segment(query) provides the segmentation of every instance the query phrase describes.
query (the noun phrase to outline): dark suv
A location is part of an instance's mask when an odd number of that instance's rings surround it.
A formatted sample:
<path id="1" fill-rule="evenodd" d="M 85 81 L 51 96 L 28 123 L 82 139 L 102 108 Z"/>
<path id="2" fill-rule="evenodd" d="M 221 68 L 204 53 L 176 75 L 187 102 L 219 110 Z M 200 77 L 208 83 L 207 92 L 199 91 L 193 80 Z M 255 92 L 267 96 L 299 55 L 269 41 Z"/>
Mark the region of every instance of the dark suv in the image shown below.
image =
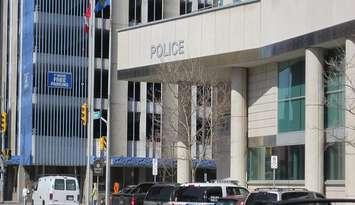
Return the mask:
<path id="1" fill-rule="evenodd" d="M 309 191 L 305 189 L 301 189 L 281 188 L 263 188 L 261 189 L 257 189 L 254 191 L 250 193 L 245 202 L 245 205 L 261 205 L 272 204 L 276 202 L 281 201 L 300 199 L 322 199 L 326 198 L 322 194 L 315 192 Z M 323 204 L 326 205 L 327 203 Z"/>

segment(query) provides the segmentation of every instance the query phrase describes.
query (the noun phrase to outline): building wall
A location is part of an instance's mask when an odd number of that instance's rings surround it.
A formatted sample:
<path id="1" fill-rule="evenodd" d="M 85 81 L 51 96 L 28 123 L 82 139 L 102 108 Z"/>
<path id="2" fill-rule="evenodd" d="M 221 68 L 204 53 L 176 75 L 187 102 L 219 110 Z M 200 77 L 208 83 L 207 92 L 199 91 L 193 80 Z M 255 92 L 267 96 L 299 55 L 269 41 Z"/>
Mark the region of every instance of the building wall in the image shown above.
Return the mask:
<path id="1" fill-rule="evenodd" d="M 248 137 L 255 137 L 275 135 L 277 134 L 277 72 L 278 68 L 276 63 L 273 63 L 258 67 L 249 69 L 248 78 Z"/>
<path id="2" fill-rule="evenodd" d="M 146 26 L 139 26 L 119 31 L 119 39 L 118 43 L 119 61 L 118 70 L 125 69 L 190 58 L 224 54 L 230 52 L 235 52 L 262 47 L 277 42 L 322 29 L 354 19 L 355 15 L 349 8 L 355 6 L 355 2 L 350 0 L 327 0 L 326 3 L 322 0 L 317 0 L 310 2 L 306 0 L 299 1 L 261 0 L 253 3 L 243 4 L 221 9 L 203 12 L 197 15 L 189 15 L 173 20 Z M 167 47 L 170 42 L 179 41 L 184 40 L 184 54 L 159 58 L 155 56 L 151 57 L 151 46 L 165 43 Z M 223 64 L 244 63 L 250 60 L 247 55 L 243 58 L 236 58 L 230 59 L 224 56 L 224 61 L 214 62 Z M 324 10 L 328 13 L 327 17 L 323 19 Z"/>

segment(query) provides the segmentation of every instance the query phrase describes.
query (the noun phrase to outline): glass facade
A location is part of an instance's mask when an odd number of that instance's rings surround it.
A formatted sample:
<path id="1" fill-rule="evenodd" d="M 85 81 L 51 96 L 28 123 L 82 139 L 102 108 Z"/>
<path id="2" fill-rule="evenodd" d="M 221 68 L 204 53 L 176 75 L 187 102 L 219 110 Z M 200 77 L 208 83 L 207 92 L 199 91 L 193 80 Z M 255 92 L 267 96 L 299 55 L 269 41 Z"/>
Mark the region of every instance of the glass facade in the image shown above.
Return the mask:
<path id="1" fill-rule="evenodd" d="M 343 142 L 338 142 L 336 143 L 329 143 L 326 145 L 325 154 L 325 164 L 324 168 L 325 174 L 325 179 L 328 180 L 344 180 L 345 170 L 344 171 L 345 163 L 345 146 Z"/>
<path id="2" fill-rule="evenodd" d="M 304 60 L 298 60 L 282 63 L 279 65 L 278 84 L 278 133 L 286 132 L 295 131 L 300 131 L 304 130 L 305 120 L 305 64 Z"/>
<path id="3" fill-rule="evenodd" d="M 296 145 L 294 146 L 267 147 L 249 148 L 248 157 L 248 180 L 272 180 L 273 172 L 270 166 L 271 160 L 271 156 L 274 155 L 278 156 L 278 168 L 276 171 L 276 180 L 304 180 L 304 145 Z"/>

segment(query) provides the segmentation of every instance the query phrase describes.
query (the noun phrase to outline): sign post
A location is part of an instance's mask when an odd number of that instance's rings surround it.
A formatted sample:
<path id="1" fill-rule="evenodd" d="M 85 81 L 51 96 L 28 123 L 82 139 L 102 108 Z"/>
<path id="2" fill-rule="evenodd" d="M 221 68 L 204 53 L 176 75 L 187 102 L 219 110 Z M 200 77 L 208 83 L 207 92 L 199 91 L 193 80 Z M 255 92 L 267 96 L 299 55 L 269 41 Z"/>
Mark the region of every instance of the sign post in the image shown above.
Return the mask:
<path id="1" fill-rule="evenodd" d="M 278 167 L 278 157 L 276 156 L 271 156 L 271 167 L 273 170 L 273 187 L 275 187 L 275 172 Z"/>
<path id="2" fill-rule="evenodd" d="M 154 182 L 156 182 L 156 177 L 158 173 L 158 162 L 157 158 L 153 158 L 152 163 L 152 173 L 154 177 Z"/>

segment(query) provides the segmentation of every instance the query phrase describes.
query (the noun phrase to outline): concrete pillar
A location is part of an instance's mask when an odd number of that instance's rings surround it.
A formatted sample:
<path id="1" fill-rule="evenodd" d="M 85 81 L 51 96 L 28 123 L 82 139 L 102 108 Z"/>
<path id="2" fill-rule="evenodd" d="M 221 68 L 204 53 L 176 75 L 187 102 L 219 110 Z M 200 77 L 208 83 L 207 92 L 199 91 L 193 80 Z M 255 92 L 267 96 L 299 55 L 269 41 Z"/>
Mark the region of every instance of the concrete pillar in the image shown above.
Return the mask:
<path id="1" fill-rule="evenodd" d="M 188 149 L 184 143 L 180 141 L 176 143 L 177 157 L 177 183 L 183 183 L 190 182 L 190 174 L 191 176 L 190 167 L 190 162 L 188 153 Z"/>
<path id="2" fill-rule="evenodd" d="M 355 130 L 353 129 L 355 126 L 355 116 L 353 113 L 346 111 L 345 114 L 346 139 L 347 141 L 353 144 L 345 143 L 345 193 L 347 197 L 355 198 L 355 171 L 354 173 L 355 165 L 355 145 L 354 147 L 355 139 Z M 346 60 L 345 75 L 346 85 L 351 85 L 350 87 L 348 86 L 345 87 L 345 108 L 350 109 L 354 113 L 355 92 L 353 89 L 355 86 L 355 39 L 346 39 Z"/>
<path id="3" fill-rule="evenodd" d="M 178 113 L 177 109 L 178 107 L 178 100 L 176 96 L 178 91 L 178 87 L 179 86 L 175 85 L 162 84 L 162 157 L 165 158 L 170 158 L 175 157 L 174 154 L 173 145 L 174 143 L 177 139 L 177 134 L 176 130 L 178 129 L 178 119 L 177 121 Z"/>
<path id="4" fill-rule="evenodd" d="M 143 24 L 148 22 L 148 0 L 142 0 L 141 11 L 141 23 L 143 23 Z"/>
<path id="5" fill-rule="evenodd" d="M 246 185 L 247 157 L 247 98 L 247 70 L 242 68 L 233 68 L 231 75 L 231 122 L 230 151 L 230 176 L 231 178 L 239 181 L 241 185 Z"/>
<path id="6" fill-rule="evenodd" d="M 175 1 L 169 0 L 164 0 L 163 3 L 163 19 L 176 17 L 180 15 L 180 1 L 174 0 Z"/>
<path id="7" fill-rule="evenodd" d="M 25 168 L 23 166 L 19 166 L 18 169 L 17 188 L 18 186 L 17 197 L 16 201 L 17 200 L 21 202 L 23 202 L 22 191 L 23 189 L 26 185 L 26 183 L 30 183 L 30 179 L 29 175 Z M 30 185 L 32 184 L 28 184 Z"/>
<path id="8" fill-rule="evenodd" d="M 198 0 L 192 0 L 192 12 L 199 10 L 198 9 Z"/>
<path id="9" fill-rule="evenodd" d="M 305 58 L 306 58 L 305 67 L 305 187 L 310 190 L 324 193 L 324 134 L 324 97 L 323 74 L 323 53 L 321 49 L 316 48 L 306 49 Z"/>
<path id="10" fill-rule="evenodd" d="M 126 156 L 127 152 L 127 125 L 128 103 L 128 81 L 117 81 L 116 79 L 112 79 L 111 83 L 112 88 L 111 97 L 111 137 L 111 156 Z M 115 74 L 111 76 L 116 76 Z"/>
<path id="11" fill-rule="evenodd" d="M 192 86 L 191 91 L 191 129 L 191 136 L 194 138 L 192 139 L 194 142 L 191 148 L 192 159 L 193 158 L 198 158 L 197 151 L 198 149 L 196 141 L 197 123 L 197 115 L 198 117 L 196 110 L 198 108 L 197 101 L 197 88 L 196 86 Z"/>
<path id="12" fill-rule="evenodd" d="M 112 46 L 111 49 L 111 100 L 110 104 L 111 120 L 111 134 L 111 155 L 115 156 L 126 156 L 127 152 L 127 110 L 128 106 L 127 102 L 128 96 L 128 81 L 118 81 L 117 76 L 118 54 L 116 46 Z M 111 6 L 113 13 L 112 11 L 111 37 L 112 45 L 118 45 L 118 36 L 116 30 L 124 27 L 128 27 L 129 15 L 129 0 L 122 0 L 120 1 L 113 1 Z"/>
<path id="13" fill-rule="evenodd" d="M 223 0 L 223 6 L 233 4 L 234 3 L 233 0 Z"/>
<path id="14" fill-rule="evenodd" d="M 147 104 L 147 83 L 145 82 L 141 82 L 140 85 L 140 123 L 139 136 L 139 140 L 137 154 L 138 157 L 146 157 L 146 124 Z"/>

